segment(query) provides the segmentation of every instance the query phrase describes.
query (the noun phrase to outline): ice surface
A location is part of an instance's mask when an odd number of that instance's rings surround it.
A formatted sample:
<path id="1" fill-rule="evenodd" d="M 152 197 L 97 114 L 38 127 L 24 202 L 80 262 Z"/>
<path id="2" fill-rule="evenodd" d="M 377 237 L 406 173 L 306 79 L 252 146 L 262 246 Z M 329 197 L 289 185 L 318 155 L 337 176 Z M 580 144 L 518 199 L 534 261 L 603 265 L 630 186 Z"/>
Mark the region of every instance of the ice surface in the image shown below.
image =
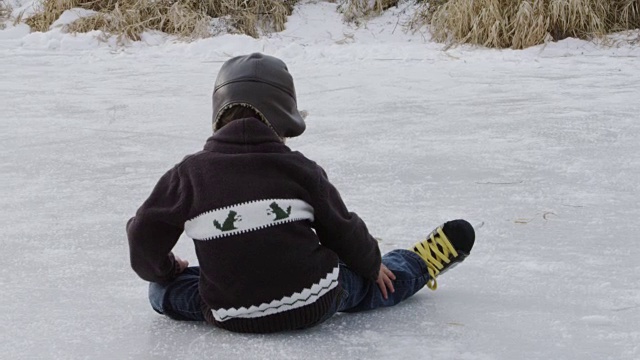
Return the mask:
<path id="1" fill-rule="evenodd" d="M 222 36 L 189 44 L 174 43 L 156 34 L 147 34 L 149 41 L 118 49 L 95 39 L 96 34 L 71 36 L 57 31 L 29 34 L 12 27 L 0 32 L 0 225 L 4 258 L 1 269 L 0 354 L 1 359 L 396 359 L 640 359 L 640 252 L 637 245 L 640 213 L 640 49 L 623 45 L 605 49 L 576 39 L 522 51 L 457 48 L 445 52 L 423 34 L 404 34 L 396 23 L 403 18 L 395 10 L 357 30 L 342 24 L 329 3 L 300 6 L 285 32 L 257 40 L 241 36 Z M 460 217 L 485 225 L 478 230 L 476 246 L 465 263 L 443 276 L 435 293 L 426 289 L 398 307 L 354 315 L 339 315 L 312 330 L 274 335 L 237 335 L 205 325 L 175 322 L 153 313 L 146 301 L 146 286 L 129 268 L 124 225 L 151 190 L 160 175 L 187 154 L 199 150 L 210 133 L 210 94 L 217 69 L 230 55 L 261 51 L 284 58 L 295 78 L 301 108 L 309 111 L 307 133 L 287 143 L 323 165 L 350 207 L 365 219 L 384 251 L 407 247 L 445 220 Z M 175 253 L 196 262 L 191 243 L 183 237 Z"/>

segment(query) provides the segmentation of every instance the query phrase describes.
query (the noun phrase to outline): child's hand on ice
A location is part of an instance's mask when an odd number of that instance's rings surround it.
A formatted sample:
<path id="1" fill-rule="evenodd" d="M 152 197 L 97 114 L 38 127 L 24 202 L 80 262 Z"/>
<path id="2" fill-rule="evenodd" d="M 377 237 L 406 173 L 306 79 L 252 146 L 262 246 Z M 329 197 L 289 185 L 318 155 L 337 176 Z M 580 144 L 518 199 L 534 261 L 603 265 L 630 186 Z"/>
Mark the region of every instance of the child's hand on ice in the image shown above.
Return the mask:
<path id="1" fill-rule="evenodd" d="M 388 294 L 387 289 L 392 293 L 395 291 L 392 280 L 395 280 L 396 278 L 392 271 L 387 268 L 384 264 L 381 264 L 379 273 L 378 277 L 376 281 L 382 293 L 384 299 L 388 299 Z"/>
<path id="2" fill-rule="evenodd" d="M 174 255 L 175 262 L 176 262 L 178 267 L 177 274 L 181 273 L 188 267 L 189 263 L 187 260 L 184 260 Z"/>

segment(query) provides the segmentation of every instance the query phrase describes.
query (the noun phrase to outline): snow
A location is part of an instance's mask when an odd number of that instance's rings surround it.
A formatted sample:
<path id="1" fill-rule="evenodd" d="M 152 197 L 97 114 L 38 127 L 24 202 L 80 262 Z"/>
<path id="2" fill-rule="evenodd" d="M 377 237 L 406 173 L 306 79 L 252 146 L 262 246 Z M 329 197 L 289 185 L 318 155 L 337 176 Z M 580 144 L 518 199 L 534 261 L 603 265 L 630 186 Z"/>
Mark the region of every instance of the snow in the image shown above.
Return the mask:
<path id="1" fill-rule="evenodd" d="M 57 20 L 52 23 L 51 28 L 60 28 L 66 25 L 68 25 L 79 19 L 97 14 L 97 12 L 95 11 L 79 8 L 72 8 L 72 9 L 64 11 Z"/>
<path id="2" fill-rule="evenodd" d="M 640 252 L 637 245 L 640 211 L 640 120 L 640 49 L 621 41 L 609 48 L 573 39 L 520 51 L 459 47 L 445 51 L 424 32 L 405 33 L 401 27 L 407 15 L 395 9 L 357 29 L 342 23 L 334 4 L 309 2 L 297 8 L 284 32 L 257 39 L 230 34 L 186 44 L 156 33 L 146 33 L 144 41 L 121 46 L 97 33 L 69 35 L 56 28 L 46 33 L 29 33 L 23 24 L 0 31 L 0 175 L 2 250 L 0 320 L 0 352 L 5 359 L 179 359 L 340 359 L 401 358 L 448 359 L 640 359 Z M 472 254 L 462 265 L 440 278 L 437 292 L 425 289 L 397 307 L 358 314 L 338 315 L 319 327 L 304 331 L 271 335 L 240 335 L 199 324 L 174 322 L 154 313 L 146 301 L 146 285 L 130 271 L 124 226 L 162 174 L 185 155 L 199 150 L 210 133 L 210 95 L 217 70 L 229 56 L 259 51 L 284 58 L 294 76 L 301 108 L 309 112 L 307 133 L 287 143 L 323 165 L 350 208 L 364 218 L 384 251 L 408 247 L 442 221 L 460 217 L 481 225 Z M 196 263 L 190 239 L 182 238 L 174 251 Z"/>

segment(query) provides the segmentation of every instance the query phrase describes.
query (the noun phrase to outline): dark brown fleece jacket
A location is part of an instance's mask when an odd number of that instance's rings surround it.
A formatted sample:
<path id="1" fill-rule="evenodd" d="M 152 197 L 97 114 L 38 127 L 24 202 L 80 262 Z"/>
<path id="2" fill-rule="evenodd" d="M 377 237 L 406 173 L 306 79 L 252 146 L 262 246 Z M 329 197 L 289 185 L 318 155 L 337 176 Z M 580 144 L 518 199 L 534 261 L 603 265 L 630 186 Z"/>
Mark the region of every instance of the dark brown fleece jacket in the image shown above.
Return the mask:
<path id="1" fill-rule="evenodd" d="M 365 224 L 356 214 L 348 211 L 335 187 L 329 182 L 323 169 L 300 153 L 292 151 L 265 124 L 255 119 L 242 119 L 230 123 L 207 140 L 204 150 L 187 157 L 162 177 L 151 194 L 127 225 L 132 267 L 141 278 L 153 282 L 169 282 L 175 277 L 177 266 L 171 251 L 183 231 L 194 240 L 201 273 L 199 286 L 205 317 L 209 322 L 226 329 L 243 332 L 269 332 L 301 328 L 315 323 L 326 314 L 340 288 L 338 280 L 338 259 L 367 279 L 376 280 L 381 260 L 377 243 L 369 233 Z"/>

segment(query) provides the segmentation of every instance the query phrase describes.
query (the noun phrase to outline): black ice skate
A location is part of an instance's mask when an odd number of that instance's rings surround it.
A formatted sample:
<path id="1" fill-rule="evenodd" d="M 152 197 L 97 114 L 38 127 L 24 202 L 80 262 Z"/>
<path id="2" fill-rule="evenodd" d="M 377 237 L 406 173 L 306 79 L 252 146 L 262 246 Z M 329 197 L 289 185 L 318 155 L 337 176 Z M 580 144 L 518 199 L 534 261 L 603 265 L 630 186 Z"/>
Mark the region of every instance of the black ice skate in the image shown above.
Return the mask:
<path id="1" fill-rule="evenodd" d="M 462 261 L 469 255 L 474 243 L 475 237 L 475 232 L 471 224 L 464 220 L 454 220 L 445 223 L 433 230 L 425 240 L 417 243 L 410 249 L 418 254 L 426 263 L 430 278 L 426 285 L 432 290 L 437 290 L 437 284 L 436 277 L 441 274 L 452 268 Z"/>

